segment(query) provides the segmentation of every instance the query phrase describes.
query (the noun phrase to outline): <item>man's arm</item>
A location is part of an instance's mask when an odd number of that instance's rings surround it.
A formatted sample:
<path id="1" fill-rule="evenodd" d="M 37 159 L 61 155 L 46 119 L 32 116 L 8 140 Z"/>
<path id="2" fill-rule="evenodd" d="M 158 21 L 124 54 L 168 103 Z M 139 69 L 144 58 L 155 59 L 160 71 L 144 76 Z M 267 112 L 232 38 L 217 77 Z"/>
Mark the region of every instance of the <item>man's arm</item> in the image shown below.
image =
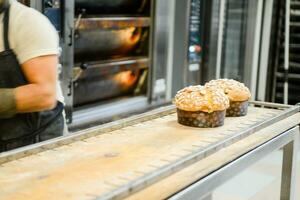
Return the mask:
<path id="1" fill-rule="evenodd" d="M 49 110 L 53 109 L 56 105 L 56 89 L 57 73 L 58 55 L 49 55 L 47 56 L 42 56 L 31 59 L 27 61 L 22 64 L 22 68 L 23 72 L 29 83 L 30 84 L 16 88 L 14 91 L 16 105 L 16 109 L 17 113 L 33 112 Z"/>

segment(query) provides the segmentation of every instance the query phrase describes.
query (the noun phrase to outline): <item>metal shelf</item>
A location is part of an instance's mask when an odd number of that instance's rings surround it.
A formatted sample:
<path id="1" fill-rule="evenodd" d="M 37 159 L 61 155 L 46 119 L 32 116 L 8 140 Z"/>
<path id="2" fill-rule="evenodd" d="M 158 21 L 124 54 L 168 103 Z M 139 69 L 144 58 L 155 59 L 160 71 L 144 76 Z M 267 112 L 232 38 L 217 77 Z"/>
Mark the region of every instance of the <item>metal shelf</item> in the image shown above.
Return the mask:
<path id="1" fill-rule="evenodd" d="M 291 22 L 290 25 L 292 27 L 298 27 L 296 28 L 300 27 L 300 22 Z"/>
<path id="2" fill-rule="evenodd" d="M 289 73 L 293 73 L 297 74 L 300 73 L 300 64 L 298 63 L 290 62 L 289 67 Z M 278 67 L 278 72 L 283 72 L 284 74 L 285 69 L 284 71 L 284 66 L 282 65 L 280 65 L 279 69 Z"/>
<path id="3" fill-rule="evenodd" d="M 149 63 L 150 65 L 149 58 L 147 57 L 126 57 L 128 58 L 114 59 L 102 61 L 89 62 L 79 63 L 75 64 L 74 70 L 77 71 L 77 70 L 81 71 L 88 70 L 97 70 L 98 75 L 109 74 L 114 74 L 117 72 L 132 70 L 139 69 L 144 69 L 149 68 Z M 78 75 L 75 77 L 79 77 Z"/>
<path id="4" fill-rule="evenodd" d="M 291 67 L 300 69 L 300 63 L 298 62 L 289 62 L 289 66 Z"/>
<path id="5" fill-rule="evenodd" d="M 293 102 L 291 103 L 289 104 L 295 104 L 299 102 L 299 99 L 297 95 L 290 95 L 289 98 L 289 102 Z M 280 101 L 282 100 L 284 96 L 283 93 L 277 92 L 276 95 L 276 99 L 278 102 L 282 102 Z M 290 90 L 289 92 L 291 92 Z"/>
<path id="6" fill-rule="evenodd" d="M 279 38 L 277 41 L 277 50 L 276 63 L 277 65 L 275 69 L 274 77 L 275 83 L 274 81 L 273 99 L 282 102 L 284 96 L 285 103 L 291 103 L 295 101 L 294 96 L 300 94 L 290 89 L 300 82 L 300 61 L 297 55 L 298 55 L 300 48 L 300 36 L 299 32 L 300 28 L 300 1 L 290 1 L 290 6 L 286 7 L 287 2 L 283 2 L 279 3 L 280 10 L 278 14 L 279 21 L 278 19 Z M 289 17 L 289 29 L 285 28 L 286 22 L 286 17 Z M 287 34 L 284 32 L 288 31 L 289 41 L 288 45 L 285 43 Z M 285 53 L 289 54 L 288 60 L 285 60 Z M 283 65 L 288 63 L 288 70 Z"/>
<path id="7" fill-rule="evenodd" d="M 290 66 L 300 67 L 300 58 L 298 54 L 294 53 L 290 53 L 289 57 L 290 61 Z M 284 58 L 284 56 L 282 55 L 280 55 L 280 59 L 283 60 Z"/>
<path id="8" fill-rule="evenodd" d="M 296 7 L 300 8 L 300 2 L 298 1 L 291 1 L 291 5 L 290 3 L 291 7 Z"/>
<path id="9" fill-rule="evenodd" d="M 288 78 L 292 79 L 296 79 L 300 81 L 300 74 L 289 73 L 288 76 Z M 280 78 L 284 78 L 284 73 L 278 72 L 277 73 L 277 77 Z"/>
<path id="10" fill-rule="evenodd" d="M 297 83 L 290 82 L 289 89 L 289 90 L 294 91 L 299 91 L 300 93 L 300 88 L 299 88 Z M 277 86 L 277 88 L 275 89 L 279 90 L 283 90 L 284 84 L 285 83 L 279 80 Z M 297 95 L 297 93 L 294 94 Z"/>
<path id="11" fill-rule="evenodd" d="M 300 11 L 295 9 L 292 9 L 291 12 L 291 16 L 294 17 L 299 17 L 300 15 Z"/>
<path id="12" fill-rule="evenodd" d="M 106 29 L 113 28 L 118 28 L 137 27 L 150 27 L 151 23 L 151 18 L 149 17 L 102 17 L 96 18 L 98 17 L 93 17 L 91 18 L 82 18 L 81 17 L 80 22 L 78 27 L 79 29 L 87 27 L 94 27 Z M 75 21 L 77 20 L 76 18 Z"/>
<path id="13" fill-rule="evenodd" d="M 290 43 L 289 45 L 290 49 L 299 49 L 300 48 L 300 44 L 292 44 Z M 284 48 L 284 44 L 283 42 L 281 48 Z"/>

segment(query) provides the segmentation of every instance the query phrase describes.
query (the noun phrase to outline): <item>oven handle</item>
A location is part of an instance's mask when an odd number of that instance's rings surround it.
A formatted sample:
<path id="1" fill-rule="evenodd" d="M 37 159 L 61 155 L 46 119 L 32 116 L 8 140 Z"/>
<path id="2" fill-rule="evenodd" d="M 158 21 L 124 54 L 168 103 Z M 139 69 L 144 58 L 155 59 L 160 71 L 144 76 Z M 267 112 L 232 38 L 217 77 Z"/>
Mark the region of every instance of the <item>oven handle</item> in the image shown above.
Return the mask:
<path id="1" fill-rule="evenodd" d="M 77 81 L 81 75 L 82 75 L 83 71 L 87 70 L 89 68 L 89 64 L 84 62 L 78 67 L 74 67 L 73 70 L 72 81 L 73 83 Z"/>
<path id="2" fill-rule="evenodd" d="M 75 22 L 74 31 L 75 38 L 78 38 L 79 36 L 79 28 L 81 20 L 83 16 L 86 12 L 86 9 L 81 9 L 80 11 L 80 15 L 79 13 L 78 17 Z"/>

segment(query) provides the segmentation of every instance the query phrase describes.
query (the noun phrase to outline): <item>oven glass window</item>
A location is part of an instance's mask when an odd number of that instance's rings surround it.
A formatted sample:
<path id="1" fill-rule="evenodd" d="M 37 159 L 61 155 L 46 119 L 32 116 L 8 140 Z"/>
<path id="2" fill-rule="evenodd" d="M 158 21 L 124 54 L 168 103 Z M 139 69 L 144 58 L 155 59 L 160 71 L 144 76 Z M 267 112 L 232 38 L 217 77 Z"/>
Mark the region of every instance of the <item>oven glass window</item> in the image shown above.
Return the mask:
<path id="1" fill-rule="evenodd" d="M 245 56 L 247 29 L 248 7 L 248 0 L 242 0 L 244 1 L 236 0 L 228 0 L 226 3 L 224 26 L 223 40 L 222 49 L 221 77 L 230 78 L 237 79 L 235 80 L 243 81 L 244 77 Z"/>

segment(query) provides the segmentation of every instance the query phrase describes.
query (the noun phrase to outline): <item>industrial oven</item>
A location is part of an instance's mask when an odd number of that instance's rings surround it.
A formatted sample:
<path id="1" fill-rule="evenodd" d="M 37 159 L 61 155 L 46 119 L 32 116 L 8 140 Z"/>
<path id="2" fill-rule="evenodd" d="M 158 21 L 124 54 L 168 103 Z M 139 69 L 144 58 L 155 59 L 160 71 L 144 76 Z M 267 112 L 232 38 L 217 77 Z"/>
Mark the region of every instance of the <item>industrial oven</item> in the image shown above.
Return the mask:
<path id="1" fill-rule="evenodd" d="M 90 126 L 95 122 L 106 122 L 121 116 L 170 102 L 175 92 L 184 86 L 190 84 L 197 84 L 200 80 L 199 75 L 202 52 L 201 41 L 201 12 L 203 1 L 199 0 L 180 1 L 164 0 L 99 0 L 31 0 L 22 2 L 37 9 L 47 16 L 55 26 L 60 36 L 62 52 L 61 59 L 62 67 L 60 77 L 65 98 L 67 119 L 71 129 L 81 126 Z M 184 27 L 176 26 L 181 23 Z M 187 69 L 190 62 L 190 70 Z"/>
<path id="2" fill-rule="evenodd" d="M 154 12 L 156 4 L 151 0 L 134 1 L 130 0 L 121 0 L 117 1 L 105 0 L 100 1 L 86 0 L 48 0 L 38 1 L 32 0 L 30 1 L 21 1 L 37 9 L 47 16 L 55 26 L 60 35 L 62 51 L 61 62 L 63 67 L 60 77 L 65 98 L 67 119 L 71 127 L 79 123 L 83 124 L 101 120 L 106 120 L 121 113 L 127 114 L 140 109 L 145 109 L 151 105 L 153 94 L 154 71 L 153 66 L 153 45 L 155 37 L 153 36 L 154 26 Z"/>
<path id="3" fill-rule="evenodd" d="M 24 1 L 44 13 L 55 25 L 61 37 L 62 57 L 61 55 L 62 71 L 60 76 L 66 103 L 66 113 L 70 128 L 76 128 L 80 126 L 90 126 L 95 123 L 111 121 L 124 116 L 170 102 L 178 90 L 185 86 L 193 84 L 202 84 L 211 79 L 218 78 L 233 78 L 245 83 L 251 90 L 253 100 L 265 100 L 267 84 L 267 74 L 269 53 L 272 16 L 274 1 L 270 0 L 261 1 L 217 0 L 117 0 L 42 0 Z"/>

